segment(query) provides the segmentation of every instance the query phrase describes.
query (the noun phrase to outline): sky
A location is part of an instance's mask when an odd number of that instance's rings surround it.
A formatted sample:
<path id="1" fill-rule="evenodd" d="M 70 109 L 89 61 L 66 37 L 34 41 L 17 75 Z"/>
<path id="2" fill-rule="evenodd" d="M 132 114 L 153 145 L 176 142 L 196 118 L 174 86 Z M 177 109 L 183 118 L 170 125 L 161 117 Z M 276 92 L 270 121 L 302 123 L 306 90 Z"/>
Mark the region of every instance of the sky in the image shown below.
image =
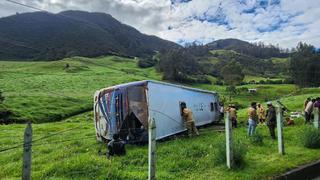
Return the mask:
<path id="1" fill-rule="evenodd" d="M 320 4 L 319 0 L 14 0 L 18 2 L 43 9 L 55 13 L 67 10 L 82 10 L 92 12 L 102 12 L 110 14 L 121 22 L 134 27 L 143 33 L 156 36 L 182 44 L 192 42 L 196 42 L 204 44 L 220 39 L 231 38 L 235 38 L 251 42 L 263 42 L 267 44 L 271 44 L 278 45 L 283 48 L 291 48 L 296 46 L 298 42 L 302 41 L 320 48 Z M 36 11 L 31 9 L 11 3 L 6 0 L 0 0 L 0 17 L 8 16 L 17 13 L 29 12 Z"/>

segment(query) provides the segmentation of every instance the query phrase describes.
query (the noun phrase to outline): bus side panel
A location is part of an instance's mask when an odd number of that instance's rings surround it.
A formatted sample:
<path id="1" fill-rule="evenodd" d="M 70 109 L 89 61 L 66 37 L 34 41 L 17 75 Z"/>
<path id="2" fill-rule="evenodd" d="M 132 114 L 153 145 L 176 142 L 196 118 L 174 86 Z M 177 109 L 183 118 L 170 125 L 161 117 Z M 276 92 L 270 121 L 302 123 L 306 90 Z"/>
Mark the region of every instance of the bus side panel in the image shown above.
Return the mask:
<path id="1" fill-rule="evenodd" d="M 157 139 L 171 135 L 186 130 L 184 123 L 182 119 L 181 114 L 180 103 L 185 102 L 188 108 L 192 109 L 195 120 L 197 126 L 207 124 L 217 120 L 216 117 L 217 112 L 215 108 L 212 112 L 211 109 L 211 103 L 215 103 L 217 99 L 216 95 L 214 94 L 199 92 L 173 86 L 149 82 L 148 85 L 149 109 L 149 114 L 151 118 L 155 118 L 156 122 L 157 130 Z"/>

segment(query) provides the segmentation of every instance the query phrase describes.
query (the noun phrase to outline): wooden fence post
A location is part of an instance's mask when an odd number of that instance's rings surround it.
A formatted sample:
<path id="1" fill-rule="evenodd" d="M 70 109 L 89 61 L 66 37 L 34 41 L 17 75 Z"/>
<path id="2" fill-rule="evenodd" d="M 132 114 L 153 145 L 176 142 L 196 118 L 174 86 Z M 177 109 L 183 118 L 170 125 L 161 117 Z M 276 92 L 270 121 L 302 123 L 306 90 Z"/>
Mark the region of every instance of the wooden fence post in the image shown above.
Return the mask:
<path id="1" fill-rule="evenodd" d="M 314 117 L 314 128 L 315 126 L 318 130 L 320 125 L 320 124 L 319 120 L 320 122 L 319 112 L 319 108 L 317 108 L 315 107 L 313 111 Z"/>
<path id="2" fill-rule="evenodd" d="M 284 155 L 285 153 L 283 137 L 283 113 L 281 105 L 276 107 L 277 111 L 276 109 L 277 117 L 277 126 L 278 142 L 278 146 L 279 154 Z"/>
<path id="3" fill-rule="evenodd" d="M 156 126 L 154 118 L 150 119 L 149 120 L 149 155 L 149 160 L 148 179 L 151 180 L 155 180 L 156 176 L 155 177 L 156 171 Z"/>
<path id="4" fill-rule="evenodd" d="M 229 116 L 229 112 L 226 112 L 225 115 L 225 124 L 226 140 L 226 160 L 227 166 L 230 170 L 232 168 L 233 164 L 233 149 L 232 145 L 233 145 L 232 133 L 232 129 L 231 122 Z"/>
<path id="5" fill-rule="evenodd" d="M 30 122 L 28 122 L 27 126 L 26 126 L 24 135 L 23 152 L 23 161 L 22 176 L 22 180 L 30 180 L 31 178 L 31 166 L 32 148 L 32 127 Z"/>

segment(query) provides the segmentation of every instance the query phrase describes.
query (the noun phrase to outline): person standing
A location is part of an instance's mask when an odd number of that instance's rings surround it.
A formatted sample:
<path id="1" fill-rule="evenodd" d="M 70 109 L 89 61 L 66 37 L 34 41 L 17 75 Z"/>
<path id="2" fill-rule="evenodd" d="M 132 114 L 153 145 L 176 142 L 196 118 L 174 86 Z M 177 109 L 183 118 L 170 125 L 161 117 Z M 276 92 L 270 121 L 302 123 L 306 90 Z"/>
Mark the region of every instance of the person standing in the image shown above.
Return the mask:
<path id="1" fill-rule="evenodd" d="M 312 99 L 312 100 L 308 102 L 306 106 L 304 112 L 305 110 L 305 123 L 310 123 L 313 109 L 313 104 L 314 106 L 315 99 Z"/>
<path id="2" fill-rule="evenodd" d="M 268 107 L 266 115 L 267 125 L 269 129 L 270 134 L 272 139 L 273 139 L 277 138 L 275 136 L 276 118 L 276 112 L 275 108 L 272 104 L 272 102 L 267 102 L 267 107 Z"/>
<path id="3" fill-rule="evenodd" d="M 191 137 L 193 133 L 194 134 L 199 135 L 199 133 L 195 125 L 195 121 L 194 119 L 192 110 L 187 108 L 188 107 L 183 107 L 183 111 L 182 109 L 183 114 L 183 118 L 186 124 L 186 125 L 188 132 L 188 136 Z"/>
<path id="4" fill-rule="evenodd" d="M 261 124 L 265 122 L 266 115 L 265 114 L 265 110 L 263 106 L 259 103 L 257 105 L 258 109 L 257 107 L 258 111 L 258 117 L 259 121 Z"/>
<path id="5" fill-rule="evenodd" d="M 251 136 L 255 133 L 255 129 L 258 121 L 258 117 L 256 109 L 256 102 L 252 102 L 251 105 L 251 107 L 249 107 L 248 112 L 248 135 Z"/>
<path id="6" fill-rule="evenodd" d="M 310 103 L 311 99 L 309 96 L 304 103 L 304 109 L 305 109 L 308 103 L 309 101 Z"/>
<path id="7" fill-rule="evenodd" d="M 232 123 L 232 127 L 237 128 L 237 112 L 234 104 L 233 104 L 229 105 L 227 112 L 228 111 L 229 113 L 229 117 Z"/>
<path id="8" fill-rule="evenodd" d="M 224 118 L 224 104 L 222 103 L 220 103 L 219 106 L 220 120 L 223 120 Z"/>
<path id="9" fill-rule="evenodd" d="M 315 108 L 320 108 L 320 97 L 317 97 L 315 102 L 314 105 Z"/>

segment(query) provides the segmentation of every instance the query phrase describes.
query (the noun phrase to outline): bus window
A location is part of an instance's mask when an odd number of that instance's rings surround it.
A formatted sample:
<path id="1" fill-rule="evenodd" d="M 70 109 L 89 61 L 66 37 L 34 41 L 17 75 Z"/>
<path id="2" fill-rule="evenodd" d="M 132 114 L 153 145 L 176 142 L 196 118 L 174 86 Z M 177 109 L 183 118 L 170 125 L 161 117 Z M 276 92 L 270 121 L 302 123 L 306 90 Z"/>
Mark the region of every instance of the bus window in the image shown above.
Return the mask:
<path id="1" fill-rule="evenodd" d="M 183 115 L 183 109 L 187 107 L 185 102 L 180 102 L 180 113 L 182 117 Z"/>

